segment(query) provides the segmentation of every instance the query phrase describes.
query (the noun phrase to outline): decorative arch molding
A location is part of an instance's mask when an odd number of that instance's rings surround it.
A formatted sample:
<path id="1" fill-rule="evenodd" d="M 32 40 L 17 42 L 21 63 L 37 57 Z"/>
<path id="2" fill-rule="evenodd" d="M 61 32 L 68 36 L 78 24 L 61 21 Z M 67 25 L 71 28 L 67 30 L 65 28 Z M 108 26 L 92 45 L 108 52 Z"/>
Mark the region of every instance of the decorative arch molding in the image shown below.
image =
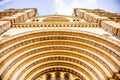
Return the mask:
<path id="1" fill-rule="evenodd" d="M 40 76 L 41 75 L 51 72 L 64 72 L 68 74 L 69 73 L 75 75 L 79 78 L 83 80 L 89 79 L 86 75 L 82 74 L 82 75 L 77 71 L 74 70 L 74 69 L 67 67 L 63 66 L 59 67 L 61 66 L 54 66 L 52 67 L 47 67 L 47 69 L 43 69 L 43 71 L 40 71 L 39 73 L 39 71 L 35 74 L 34 75 L 36 76 L 32 77 L 31 76 L 32 80 L 33 80 Z"/>
<path id="2" fill-rule="evenodd" d="M 39 66 L 32 70 L 30 74 L 23 76 L 22 75 L 20 79 L 25 79 L 23 80 L 27 79 L 31 79 L 32 77 L 33 76 L 37 73 L 42 72 L 37 68 L 39 68 L 43 66 L 49 65 L 50 66 L 45 68 L 54 67 L 65 67 L 69 69 L 71 69 L 75 71 L 77 71 L 77 73 L 82 74 L 80 75 L 84 76 L 85 79 L 89 80 L 96 79 L 96 77 L 94 76 L 89 75 L 91 74 L 87 75 L 87 72 L 83 70 L 81 69 L 83 68 L 79 68 L 79 70 L 76 69 L 72 67 L 70 67 L 74 65 L 69 64 L 65 64 L 60 62 L 57 63 L 56 61 L 54 64 L 50 63 L 45 64 L 41 66 Z M 52 65 L 57 64 L 57 66 L 54 66 Z M 77 67 L 75 64 L 74 67 L 78 68 Z M 35 71 L 35 73 L 31 73 L 34 72 Z M 44 68 L 43 67 L 43 69 L 44 69 Z M 39 72 L 37 72 L 37 71 L 38 71 Z"/>
<path id="3" fill-rule="evenodd" d="M 69 56 L 68 60 L 64 60 L 64 59 L 57 61 L 60 63 L 65 63 L 63 64 L 58 64 L 60 66 L 60 65 L 69 67 L 68 66 L 72 65 L 71 68 L 75 69 L 77 68 L 72 66 L 76 66 L 78 64 L 77 62 L 81 61 L 83 63 L 76 67 L 78 67 L 79 72 L 85 72 L 87 76 L 88 75 L 91 75 L 91 77 L 89 76 L 87 77 L 91 80 L 95 78 L 96 76 L 96 80 L 106 80 L 109 78 L 114 77 L 112 76 L 116 74 L 115 73 L 119 72 L 120 68 L 120 49 L 119 42 L 113 41 L 112 39 L 106 38 L 102 36 L 87 32 L 80 31 L 62 30 L 56 31 L 58 30 L 49 30 L 45 31 L 35 31 L 17 35 L 13 36 L 1 41 L 0 44 L 0 50 L 1 48 L 0 57 L 1 57 L 0 64 L 3 66 L 0 66 L 1 70 L 0 74 L 2 79 L 7 80 L 7 79 L 12 80 L 14 77 L 17 71 L 18 74 L 19 72 L 18 76 L 22 76 L 22 74 L 20 70 L 24 67 L 21 66 L 27 66 L 22 70 L 26 72 L 26 77 L 21 79 L 26 80 L 31 74 L 35 74 L 34 73 L 34 68 L 32 72 L 29 72 L 30 70 L 28 66 L 30 66 L 30 64 L 28 65 L 24 63 L 31 63 L 35 64 L 38 62 L 33 62 L 33 60 L 42 58 L 46 57 L 48 58 L 43 59 L 45 65 L 47 63 L 50 65 L 43 67 L 45 68 L 49 67 L 51 65 L 51 67 L 55 65 L 56 67 L 54 59 L 54 55 L 61 55 L 61 57 L 55 59 L 55 60 L 60 58 L 60 60 L 62 56 Z M 49 58 L 51 58 L 46 56 L 50 56 L 53 57 L 53 62 L 52 60 L 49 64 Z M 88 70 L 83 70 L 85 69 L 81 67 L 81 70 L 79 70 L 80 66 L 86 67 L 87 69 Z M 37 71 L 37 65 L 36 67 L 31 64 L 32 65 L 31 68 L 34 67 L 35 67 L 36 70 L 35 71 Z M 101 76 L 97 75 L 101 72 Z M 15 80 L 19 80 L 20 77 L 19 77 Z M 39 63 L 38 65 L 41 64 L 43 63 Z M 71 61 L 69 60 L 73 60 L 73 62 Z M 54 62 L 55 64 L 51 64 Z M 98 69 L 98 71 L 95 70 Z M 18 63 L 21 62 L 23 63 Z M 91 70 L 91 74 L 90 72 Z"/>
<path id="4" fill-rule="evenodd" d="M 14 60 L 14 62 L 20 60 L 22 58 L 25 57 L 25 54 L 26 56 L 31 55 L 32 53 L 36 53 L 40 51 L 44 51 L 45 50 L 46 51 L 48 49 L 48 51 L 51 50 L 53 48 L 53 50 L 55 49 L 56 50 L 55 48 L 57 48 L 58 50 L 61 50 L 62 49 L 62 50 L 66 50 L 67 49 L 67 50 L 78 51 L 80 54 L 81 52 L 89 56 L 91 55 L 92 56 L 92 55 L 95 56 L 95 55 L 90 53 L 89 54 L 86 54 L 86 51 L 83 50 L 78 50 L 76 45 L 76 49 L 72 47 L 70 48 L 69 47 L 66 47 L 67 45 L 63 46 L 61 45 L 61 46 L 55 46 L 54 43 L 58 43 L 58 41 L 56 41 L 53 43 L 53 42 L 51 44 L 53 44 L 54 46 L 50 46 L 50 48 L 49 47 L 45 49 L 42 48 L 42 49 L 39 49 L 39 48 L 38 49 L 37 48 L 34 50 L 28 52 L 28 53 L 24 53 L 23 57 L 20 57 L 20 58 L 16 58 L 16 60 Z M 37 47 L 37 46 L 40 46 L 41 45 L 42 46 L 43 43 L 41 43 L 39 44 L 39 43 L 36 43 L 36 44 L 31 45 L 31 50 L 32 48 Z M 24 52 L 26 50 L 24 46 L 23 49 L 20 49 L 18 52 L 15 52 L 15 54 L 20 54 L 20 53 L 18 53 L 19 51 L 23 51 Z M 6 59 L 6 62 L 9 61 L 12 58 Z M 29 46 L 26 47 L 27 49 L 30 49 Z M 97 58 L 99 59 L 98 57 L 94 57 L 97 60 Z M 14 56 L 14 54 L 12 53 L 12 56 Z M 14 64 L 13 62 L 11 64 Z M 60 41 L 59 43 L 61 43 Z M 35 45 L 37 45 L 36 47 Z M 100 61 L 102 61 L 101 59 Z M 8 69 L 10 69 L 9 67 Z M 48 45 L 48 42 L 47 42 Z M 46 45 L 45 43 L 44 44 Z M 50 42 L 49 45 L 50 45 Z M 70 45 L 71 46 L 72 44 Z M 60 49 L 60 48 L 62 48 Z M 69 42 L 69 41 L 68 41 Z M 65 43 L 65 42 L 64 42 Z M 59 45 L 60 45 L 60 44 Z M 79 44 L 78 44 L 79 45 Z M 34 47 L 33 46 L 34 46 Z M 24 49 L 24 50 L 23 50 Z M 90 55 L 89 54 L 90 54 Z M 103 63 L 103 62 L 102 62 Z M 9 64 L 10 64 L 10 63 Z M 10 67 L 10 66 L 9 66 Z M 108 68 L 109 69 L 109 68 Z M 7 70 L 7 69 L 6 69 Z"/>
<path id="5" fill-rule="evenodd" d="M 50 56 L 46 56 L 46 58 L 45 59 L 38 60 L 38 58 L 36 60 L 34 60 L 28 63 L 31 63 L 31 64 L 28 65 L 27 62 L 25 64 L 27 64 L 28 66 L 26 68 L 23 68 L 21 69 L 23 71 L 20 73 L 20 75 L 25 73 L 26 70 L 27 71 L 27 69 L 29 69 L 38 64 L 40 64 L 40 63 L 46 63 L 49 60 L 49 61 L 53 61 L 53 62 L 57 60 L 59 62 L 60 61 L 66 62 L 67 65 L 67 62 L 72 62 L 72 63 L 76 63 L 81 65 L 84 66 L 86 68 L 88 68 L 93 73 L 95 74 L 95 76 L 99 78 L 99 76 L 98 75 L 104 76 L 101 73 L 96 73 L 96 71 L 93 69 L 93 66 L 92 67 L 88 65 L 88 63 L 86 63 L 83 61 L 82 60 L 76 60 L 76 59 L 74 59 L 74 56 L 73 59 L 72 58 L 67 58 L 72 56 L 64 57 L 62 55 L 55 55 L 55 57 L 54 57 L 51 55 L 51 57 Z M 18 72 L 16 71 L 16 74 L 19 75 L 19 74 L 17 74 Z M 23 65 L 23 67 L 26 67 Z M 21 66 L 18 66 L 18 68 Z M 96 69 L 97 71 L 100 71 Z M 15 77 L 13 77 L 15 79 Z M 12 78 L 12 75 L 11 75 Z M 66 56 L 64 55 L 64 56 Z M 52 59 L 54 59 L 52 60 Z M 71 60 L 73 60 L 71 61 Z M 37 61 L 36 60 L 37 60 Z M 44 61 L 44 62 L 43 61 Z M 32 62 L 32 63 L 31 62 Z M 24 63 L 23 63 L 24 64 Z M 22 66 L 22 65 L 21 65 Z M 15 72 L 15 71 L 14 71 Z"/>

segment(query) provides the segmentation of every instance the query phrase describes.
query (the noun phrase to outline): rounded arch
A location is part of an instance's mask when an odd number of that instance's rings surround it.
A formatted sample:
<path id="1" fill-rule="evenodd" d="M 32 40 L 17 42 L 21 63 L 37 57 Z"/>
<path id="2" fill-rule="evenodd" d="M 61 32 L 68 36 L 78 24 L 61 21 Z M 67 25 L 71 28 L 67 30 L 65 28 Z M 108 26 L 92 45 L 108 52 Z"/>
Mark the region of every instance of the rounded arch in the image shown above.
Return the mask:
<path id="1" fill-rule="evenodd" d="M 88 79 L 87 76 L 86 76 L 82 74 L 78 73 L 79 72 L 74 70 L 74 69 L 67 67 L 63 66 L 59 67 L 61 66 L 56 66 L 50 67 L 50 66 L 44 69 L 42 70 L 44 71 L 39 71 L 34 75 L 36 76 L 34 76 L 30 79 L 34 79 L 33 80 L 40 76 L 41 75 L 45 74 L 49 72 L 54 72 L 52 73 L 58 72 L 62 72 L 69 73 L 75 75 L 81 79 L 84 80 Z"/>
<path id="2" fill-rule="evenodd" d="M 47 74 L 46 80 L 51 80 L 51 74 Z"/>
<path id="3" fill-rule="evenodd" d="M 62 30 L 56 31 L 58 30 L 48 30 L 46 31 L 38 31 L 30 32 L 14 36 L 2 41 L 1 41 L 0 45 L 1 53 L 1 59 L 0 64 L 1 62 L 2 66 L 0 66 L 1 70 L 0 74 L 1 74 L 2 79 L 6 79 L 4 80 L 10 79 L 10 80 L 15 76 L 16 70 L 20 75 L 18 76 L 22 75 L 20 70 L 23 69 L 22 65 L 27 67 L 30 65 L 26 65 L 21 63 L 19 64 L 18 62 L 23 61 L 23 63 L 30 62 L 35 58 L 34 56 L 43 52 L 48 51 L 48 52 L 42 55 L 37 59 L 47 56 L 49 52 L 53 50 L 53 51 L 50 55 L 54 57 L 55 51 L 59 51 L 57 52 L 55 53 L 59 54 L 61 54 L 63 56 L 66 54 L 66 56 L 73 56 L 73 58 L 68 58 L 71 59 L 75 59 L 73 60 L 79 59 L 77 60 L 82 62 L 84 63 L 79 65 L 84 67 L 88 66 L 88 70 L 86 72 L 88 73 L 85 75 L 89 75 L 97 77 L 96 80 L 104 79 L 105 80 L 111 77 L 117 72 L 119 72 L 120 60 L 120 53 L 119 55 L 120 50 L 120 46 L 118 45 L 119 43 L 115 41 L 111 42 L 111 39 L 107 38 L 106 40 L 104 37 L 94 34 L 86 32 L 80 31 L 79 33 L 78 31 Z M 92 75 L 89 73 L 88 72 L 88 71 L 92 71 Z M 28 69 L 26 68 L 26 72 L 29 71 L 29 67 Z M 46 58 L 48 61 L 45 62 L 49 62 L 49 58 Z M 71 65 L 76 64 L 74 61 Z M 66 60 L 67 64 L 68 63 L 71 62 Z M 13 73 L 11 72 L 12 68 L 14 72 Z M 98 75 L 98 73 L 101 73 L 101 76 Z M 99 69 L 100 70 L 96 71 L 98 67 Z M 33 63 L 36 64 L 37 62 L 37 61 Z M 30 73 L 33 74 L 34 72 Z M 90 64 L 90 66 L 87 65 Z M 17 68 L 18 66 L 19 68 L 19 69 Z M 12 76 L 12 77 L 10 76 L 11 74 Z M 65 53 L 63 54 L 60 53 Z M 38 63 L 41 64 L 43 63 Z M 95 67 L 93 66 L 96 65 Z M 11 71 L 10 69 L 11 67 Z"/>
<path id="4" fill-rule="evenodd" d="M 64 76 L 64 80 L 70 80 L 70 75 L 67 73 L 65 73 Z"/>

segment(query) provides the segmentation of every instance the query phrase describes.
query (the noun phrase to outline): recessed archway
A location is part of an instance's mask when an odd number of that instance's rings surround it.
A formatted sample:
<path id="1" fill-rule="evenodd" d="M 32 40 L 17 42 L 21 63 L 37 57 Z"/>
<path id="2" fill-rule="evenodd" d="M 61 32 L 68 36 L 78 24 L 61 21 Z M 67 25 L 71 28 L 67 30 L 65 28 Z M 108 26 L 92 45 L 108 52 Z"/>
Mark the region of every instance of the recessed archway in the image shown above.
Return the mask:
<path id="1" fill-rule="evenodd" d="M 63 30 L 65 31 L 59 30 L 60 31 L 54 30 L 49 30 L 47 31 L 37 31 L 21 34 L 14 36 L 2 41 L 0 45 L 1 53 L 1 59 L 0 64 L 1 62 L 2 66 L 0 66 L 1 70 L 0 75 L 1 73 L 1 78 L 5 80 L 10 79 L 10 80 L 14 79 L 19 80 L 19 78 L 24 80 L 29 78 L 31 79 L 40 72 L 45 70 L 45 68 L 51 67 L 51 68 L 56 66 L 61 68 L 66 67 L 70 67 L 67 69 L 74 69 L 74 71 L 78 70 L 77 74 L 81 74 L 84 79 L 88 79 L 93 80 L 91 79 L 102 80 L 106 80 L 112 77 L 115 73 L 119 72 L 120 60 L 120 54 L 119 56 L 120 47 L 117 42 L 111 42 L 111 39 L 105 39 L 105 38 L 98 35 L 86 32 L 80 31 L 75 31 Z M 39 69 L 40 69 L 39 72 L 35 72 Z M 24 76 L 23 73 L 27 73 Z M 68 76 L 65 78 L 68 79 Z"/>

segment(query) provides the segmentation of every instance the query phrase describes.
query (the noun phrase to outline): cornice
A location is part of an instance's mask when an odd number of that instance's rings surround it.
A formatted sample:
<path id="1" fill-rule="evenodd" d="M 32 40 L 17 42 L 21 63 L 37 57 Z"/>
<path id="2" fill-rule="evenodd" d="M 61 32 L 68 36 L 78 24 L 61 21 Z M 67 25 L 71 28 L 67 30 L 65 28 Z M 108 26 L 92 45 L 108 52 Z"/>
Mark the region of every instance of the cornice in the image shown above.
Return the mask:
<path id="1" fill-rule="evenodd" d="M 100 27 L 98 23 L 89 23 L 75 22 L 31 22 L 33 23 L 29 22 L 25 22 L 27 23 L 16 23 L 11 26 L 14 27 Z"/>

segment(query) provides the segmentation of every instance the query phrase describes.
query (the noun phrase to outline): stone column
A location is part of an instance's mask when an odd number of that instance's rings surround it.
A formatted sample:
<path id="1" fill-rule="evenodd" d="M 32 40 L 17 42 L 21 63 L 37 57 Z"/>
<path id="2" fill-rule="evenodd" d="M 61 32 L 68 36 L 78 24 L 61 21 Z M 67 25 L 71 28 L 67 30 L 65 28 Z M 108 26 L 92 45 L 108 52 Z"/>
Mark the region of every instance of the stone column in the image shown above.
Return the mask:
<path id="1" fill-rule="evenodd" d="M 60 72 L 60 80 L 64 80 L 64 72 Z"/>
<path id="2" fill-rule="evenodd" d="M 43 75 L 43 80 L 46 80 L 46 74 Z"/>
<path id="3" fill-rule="evenodd" d="M 69 74 L 69 80 L 74 80 L 73 77 L 73 75 L 71 74 Z"/>
<path id="4" fill-rule="evenodd" d="M 52 74 L 51 72 L 51 80 L 56 80 L 55 73 L 54 71 Z"/>

